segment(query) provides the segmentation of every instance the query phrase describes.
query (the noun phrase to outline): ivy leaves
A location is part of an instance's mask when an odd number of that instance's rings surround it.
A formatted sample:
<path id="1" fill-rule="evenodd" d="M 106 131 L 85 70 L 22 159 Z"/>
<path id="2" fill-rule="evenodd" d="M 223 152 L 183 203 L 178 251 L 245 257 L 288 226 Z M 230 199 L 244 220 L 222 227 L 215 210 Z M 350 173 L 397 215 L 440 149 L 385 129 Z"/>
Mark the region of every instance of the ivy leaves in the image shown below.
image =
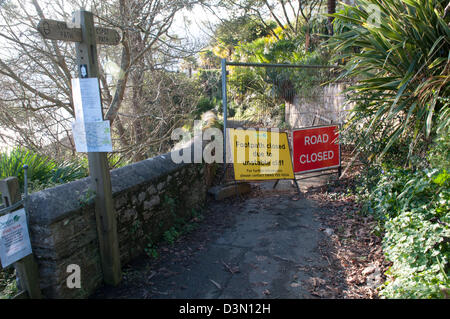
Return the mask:
<path id="1" fill-rule="evenodd" d="M 380 294 L 387 298 L 444 298 L 444 291 L 450 289 L 449 271 L 450 247 L 450 215 L 449 211 L 450 203 L 450 175 L 444 170 L 431 169 L 415 172 L 404 169 L 388 169 L 381 177 L 370 194 L 369 211 L 383 221 L 385 234 L 383 240 L 383 249 L 388 260 L 394 263 L 387 273 L 389 278 L 382 287 Z"/>

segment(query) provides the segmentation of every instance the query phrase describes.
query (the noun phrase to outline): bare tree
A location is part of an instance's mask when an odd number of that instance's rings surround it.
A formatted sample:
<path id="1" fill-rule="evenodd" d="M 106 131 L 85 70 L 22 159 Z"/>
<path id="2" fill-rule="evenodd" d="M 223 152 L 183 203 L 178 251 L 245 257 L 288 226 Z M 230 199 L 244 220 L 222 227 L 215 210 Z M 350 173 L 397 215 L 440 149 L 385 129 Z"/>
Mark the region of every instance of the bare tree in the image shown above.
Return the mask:
<path id="1" fill-rule="evenodd" d="M 75 76 L 74 46 L 69 43 L 45 40 L 38 34 L 36 27 L 40 19 L 48 18 L 70 21 L 72 11 L 85 7 L 94 13 L 96 24 L 117 28 L 122 34 L 121 46 L 112 47 L 100 46 L 98 51 L 100 62 L 100 79 L 105 118 L 110 121 L 117 133 L 119 149 L 139 160 L 147 155 L 147 149 L 153 145 L 162 145 L 160 140 L 168 133 L 153 128 L 165 126 L 159 123 L 172 123 L 168 117 L 178 118 L 173 112 L 188 114 L 192 105 L 182 105 L 185 109 L 181 110 L 179 104 L 162 100 L 162 96 L 186 83 L 174 76 L 173 81 L 180 81 L 171 85 L 159 83 L 154 78 L 162 78 L 167 81 L 167 74 L 161 75 L 168 65 L 181 57 L 192 53 L 181 40 L 170 34 L 175 14 L 199 1 L 191 0 L 164 0 L 72 1 L 68 3 L 62 0 L 48 2 L 32 0 L 28 2 L 7 0 L 0 9 L 0 89 L 0 127 L 8 127 L 17 133 L 17 142 L 38 150 L 51 143 L 58 153 L 68 149 L 74 152 L 74 146 L 70 137 L 70 125 L 74 117 L 70 79 Z M 167 108 L 157 116 L 153 113 L 156 107 L 162 107 L 161 102 Z M 184 103 L 196 104 L 194 100 L 182 99 Z M 156 85 L 156 88 L 147 89 L 151 85 Z M 8 138 L 0 131 L 2 138 Z"/>

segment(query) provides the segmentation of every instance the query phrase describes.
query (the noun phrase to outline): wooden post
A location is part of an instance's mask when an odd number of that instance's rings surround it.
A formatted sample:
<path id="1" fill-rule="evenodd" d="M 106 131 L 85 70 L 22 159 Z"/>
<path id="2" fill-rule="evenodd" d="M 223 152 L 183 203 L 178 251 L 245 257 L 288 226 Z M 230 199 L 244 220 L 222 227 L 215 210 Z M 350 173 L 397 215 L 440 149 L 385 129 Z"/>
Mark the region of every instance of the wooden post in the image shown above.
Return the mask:
<path id="1" fill-rule="evenodd" d="M 16 275 L 19 279 L 21 288 L 25 290 L 30 298 L 37 299 L 41 299 L 42 296 L 39 284 L 39 275 L 38 266 L 34 258 L 33 254 L 31 254 L 14 263 L 14 266 L 16 270 Z M 6 207 L 11 206 L 21 200 L 21 195 L 19 187 L 19 183 L 17 177 L 10 177 L 0 181 L 0 190 Z"/>
<path id="2" fill-rule="evenodd" d="M 92 185 L 92 188 L 96 191 L 95 210 L 104 282 L 114 286 L 120 283 L 121 279 L 121 270 L 116 217 L 112 197 L 112 191 L 107 153 L 93 153 L 88 153 L 89 168 Z M 73 13 L 73 21 L 77 26 L 81 27 L 82 33 L 82 42 L 76 42 L 77 60 L 79 75 L 81 77 L 97 78 L 99 74 L 96 44 L 96 38 L 92 13 L 87 11 L 82 10 Z"/>

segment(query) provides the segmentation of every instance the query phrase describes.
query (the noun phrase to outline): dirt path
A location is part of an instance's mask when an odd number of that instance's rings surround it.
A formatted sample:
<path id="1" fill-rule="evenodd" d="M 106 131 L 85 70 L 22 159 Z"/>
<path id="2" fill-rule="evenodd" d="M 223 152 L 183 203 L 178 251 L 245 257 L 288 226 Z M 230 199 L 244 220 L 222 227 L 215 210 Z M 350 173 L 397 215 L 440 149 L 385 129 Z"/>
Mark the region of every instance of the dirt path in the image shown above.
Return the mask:
<path id="1" fill-rule="evenodd" d="M 103 287 L 92 298 L 200 298 L 280 298 L 287 299 L 310 298 L 368 298 L 376 296 L 374 287 L 380 283 L 381 277 L 372 287 L 370 280 L 365 280 L 366 276 L 373 274 L 377 269 L 356 282 L 348 279 L 352 274 L 343 260 L 342 244 L 338 235 L 341 225 L 330 224 L 330 216 L 338 219 L 343 210 L 327 209 L 328 199 L 314 196 L 318 192 L 309 191 L 300 196 L 288 181 L 281 181 L 276 190 L 272 189 L 273 182 L 266 182 L 252 185 L 253 191 L 244 198 L 233 198 L 222 201 L 210 201 L 204 213 L 204 219 L 198 229 L 180 238 L 173 244 L 164 244 L 159 247 L 160 257 L 156 260 L 148 257 L 142 258 L 124 268 L 124 281 L 117 288 Z M 326 185 L 326 178 L 308 180 L 301 183 L 303 190 Z M 360 261 L 356 271 L 359 275 L 370 265 L 367 256 L 360 256 Z M 355 254 L 369 254 L 365 251 L 359 251 Z"/>

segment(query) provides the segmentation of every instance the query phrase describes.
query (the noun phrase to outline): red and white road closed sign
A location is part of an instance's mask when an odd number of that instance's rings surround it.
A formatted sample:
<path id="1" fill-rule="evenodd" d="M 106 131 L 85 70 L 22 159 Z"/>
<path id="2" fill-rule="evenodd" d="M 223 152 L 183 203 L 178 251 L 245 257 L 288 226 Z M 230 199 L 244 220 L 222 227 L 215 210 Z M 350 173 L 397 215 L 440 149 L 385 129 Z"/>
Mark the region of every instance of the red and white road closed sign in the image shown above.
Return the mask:
<path id="1" fill-rule="evenodd" d="M 337 124 L 332 126 L 328 126 L 314 127 L 294 130 L 292 135 L 293 141 L 293 155 L 294 173 L 301 173 L 332 168 L 336 168 L 340 166 L 340 146 L 338 140 L 339 137 Z"/>

